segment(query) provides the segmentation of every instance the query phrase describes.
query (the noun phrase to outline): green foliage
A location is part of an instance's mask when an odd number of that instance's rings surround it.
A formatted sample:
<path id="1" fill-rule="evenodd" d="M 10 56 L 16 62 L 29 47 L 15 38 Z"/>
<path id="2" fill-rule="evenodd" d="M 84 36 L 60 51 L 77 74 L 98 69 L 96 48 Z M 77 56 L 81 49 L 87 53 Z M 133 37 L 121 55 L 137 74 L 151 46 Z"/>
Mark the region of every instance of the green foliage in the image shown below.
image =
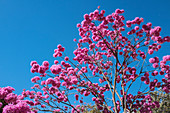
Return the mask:
<path id="1" fill-rule="evenodd" d="M 164 91 L 160 89 L 160 90 L 154 92 L 150 94 L 152 97 L 154 101 L 158 101 L 160 104 L 160 108 L 154 108 L 153 111 L 155 113 L 169 113 L 170 111 L 170 94 L 165 93 Z"/>
<path id="2" fill-rule="evenodd" d="M 95 105 L 87 104 L 89 105 L 85 105 L 83 106 L 85 109 L 83 113 L 102 113 L 100 110 L 99 111 Z"/>

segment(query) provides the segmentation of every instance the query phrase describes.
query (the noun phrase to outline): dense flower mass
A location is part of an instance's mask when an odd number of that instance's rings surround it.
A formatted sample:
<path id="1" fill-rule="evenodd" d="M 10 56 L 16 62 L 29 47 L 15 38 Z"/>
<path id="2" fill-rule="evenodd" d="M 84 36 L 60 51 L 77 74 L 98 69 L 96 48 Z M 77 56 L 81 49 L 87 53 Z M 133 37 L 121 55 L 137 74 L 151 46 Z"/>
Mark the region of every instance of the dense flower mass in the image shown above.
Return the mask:
<path id="1" fill-rule="evenodd" d="M 36 113 L 36 111 L 31 111 L 30 107 L 29 106 L 26 102 L 27 101 L 21 100 L 20 96 L 18 96 L 15 94 L 11 92 L 15 91 L 15 89 L 9 86 L 7 87 L 5 87 L 1 88 L 0 86 L 0 112 L 3 113 Z"/>
<path id="2" fill-rule="evenodd" d="M 15 105 L 11 104 L 7 105 L 3 108 L 3 113 L 31 113 L 29 106 L 25 103 L 21 102 L 20 102 Z"/>
<path id="3" fill-rule="evenodd" d="M 72 113 L 79 113 L 85 111 L 86 107 L 86 102 L 92 101 L 99 111 L 103 111 L 105 113 L 135 113 L 139 111 L 142 113 L 152 113 L 153 109 L 160 107 L 159 102 L 153 99 L 150 93 L 161 88 L 165 93 L 169 93 L 170 89 L 170 67 L 168 63 L 170 60 L 170 55 L 163 56 L 163 60 L 160 56 L 153 55 L 160 50 L 164 43 L 170 43 L 170 36 L 162 37 L 160 34 L 162 30 L 160 26 L 153 26 L 152 23 L 144 23 L 144 18 L 137 17 L 132 20 L 125 20 L 125 17 L 123 16 L 124 10 L 117 9 L 111 14 L 105 16 L 105 10 L 96 10 L 93 12 L 84 15 L 84 20 L 77 25 L 80 37 L 79 39 L 73 39 L 77 43 L 77 47 L 73 52 L 75 58 L 72 59 L 66 56 L 65 49 L 60 43 L 54 51 L 53 58 L 60 58 L 63 60 L 55 60 L 51 67 L 48 61 L 44 61 L 41 66 L 35 61 L 31 61 L 31 73 L 40 73 L 40 76 L 36 76 L 31 79 L 31 81 L 36 84 L 31 88 L 35 91 L 24 90 L 22 94 L 22 98 L 26 98 L 33 99 L 30 101 L 25 101 L 32 107 L 40 111 L 63 112 L 70 112 L 70 108 Z M 3 98 L 7 102 L 11 103 L 3 108 L 7 111 L 12 102 L 17 100 L 17 96 L 13 93 L 8 96 L 5 94 L 0 95 L 0 99 Z M 26 104 L 19 103 L 15 103 L 15 106 L 22 105 L 24 109 L 29 110 Z M 19 109 L 16 106 L 15 109 Z M 73 104 L 74 99 L 75 103 Z"/>

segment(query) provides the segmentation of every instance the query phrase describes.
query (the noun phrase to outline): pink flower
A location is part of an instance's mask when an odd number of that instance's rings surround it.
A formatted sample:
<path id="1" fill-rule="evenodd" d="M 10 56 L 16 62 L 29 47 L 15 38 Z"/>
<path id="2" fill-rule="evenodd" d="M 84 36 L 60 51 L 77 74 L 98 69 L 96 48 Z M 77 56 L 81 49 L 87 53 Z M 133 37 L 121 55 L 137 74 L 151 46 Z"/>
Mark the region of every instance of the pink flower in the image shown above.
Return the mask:
<path id="1" fill-rule="evenodd" d="M 59 74 L 60 73 L 62 69 L 61 65 L 52 65 L 50 69 L 53 74 Z"/>
<path id="2" fill-rule="evenodd" d="M 147 41 L 145 41 L 144 44 L 147 45 L 150 43 Z"/>
<path id="3" fill-rule="evenodd" d="M 54 79 L 50 78 L 48 78 L 45 83 L 46 85 L 51 84 L 54 82 Z"/>
<path id="4" fill-rule="evenodd" d="M 153 49 L 151 49 L 147 52 L 150 54 L 153 54 L 154 50 L 153 52 Z"/>
<path id="5" fill-rule="evenodd" d="M 118 9 L 116 9 L 115 13 L 119 14 L 124 13 L 124 12 L 123 8 L 122 10 Z"/>
<path id="6" fill-rule="evenodd" d="M 38 76 L 36 76 L 30 80 L 34 83 L 36 83 L 39 79 L 40 81 L 40 77 Z"/>
<path id="7" fill-rule="evenodd" d="M 151 63 L 155 63 L 155 59 L 154 58 L 150 58 L 149 61 Z"/>
<path id="8" fill-rule="evenodd" d="M 65 61 L 68 61 L 69 59 L 70 58 L 66 56 L 65 59 Z"/>
<path id="9" fill-rule="evenodd" d="M 0 108 L 1 108 L 3 104 L 2 103 L 1 101 L 0 103 Z"/>
<path id="10" fill-rule="evenodd" d="M 132 25 L 131 21 L 127 20 L 129 21 L 126 21 L 126 25 L 127 27 L 131 27 L 131 23 Z"/>
<path id="11" fill-rule="evenodd" d="M 75 94 L 76 101 L 77 100 L 78 100 L 79 95 L 77 94 Z"/>
<path id="12" fill-rule="evenodd" d="M 37 62 L 35 61 L 31 61 L 30 65 L 33 66 L 33 64 L 37 64 Z"/>
<path id="13" fill-rule="evenodd" d="M 139 26 L 135 26 L 134 30 L 135 28 L 135 30 L 139 30 Z"/>
<path id="14" fill-rule="evenodd" d="M 142 76 L 141 79 L 141 81 L 145 81 L 146 77 Z"/>
<path id="15" fill-rule="evenodd" d="M 48 61 L 44 61 L 43 64 L 43 66 L 47 66 L 48 67 L 49 66 L 49 62 Z"/>
<path id="16" fill-rule="evenodd" d="M 54 64 L 58 64 L 59 63 L 57 59 L 56 61 L 55 59 Z"/>
<path id="17" fill-rule="evenodd" d="M 81 26 L 80 22 L 78 25 L 77 23 L 77 27 L 81 27 Z"/>
<path id="18" fill-rule="evenodd" d="M 45 73 L 46 69 L 44 66 L 40 66 L 38 69 L 38 73 L 43 74 Z"/>
<path id="19" fill-rule="evenodd" d="M 152 68 L 156 68 L 159 67 L 158 63 L 154 63 L 152 66 L 154 67 Z"/>
<path id="20" fill-rule="evenodd" d="M 33 64 L 32 68 L 37 69 L 40 67 L 39 64 Z"/>

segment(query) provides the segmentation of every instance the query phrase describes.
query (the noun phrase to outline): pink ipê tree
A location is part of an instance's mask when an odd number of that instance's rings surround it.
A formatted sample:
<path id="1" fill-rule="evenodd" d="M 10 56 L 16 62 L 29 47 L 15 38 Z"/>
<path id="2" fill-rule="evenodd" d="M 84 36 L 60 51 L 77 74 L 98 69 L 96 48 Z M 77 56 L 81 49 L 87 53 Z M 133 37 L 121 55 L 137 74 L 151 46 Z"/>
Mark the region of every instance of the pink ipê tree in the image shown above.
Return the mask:
<path id="1" fill-rule="evenodd" d="M 165 93 L 169 93 L 170 89 L 170 68 L 169 64 L 170 59 L 170 55 L 166 55 L 160 58 L 154 54 L 159 50 L 164 43 L 170 43 L 170 36 L 160 36 L 161 26 L 153 27 L 151 22 L 144 24 L 144 19 L 137 17 L 133 20 L 125 21 L 125 17 L 123 16 L 124 10 L 116 9 L 116 11 L 110 15 L 104 16 L 105 12 L 104 10 L 96 10 L 89 14 L 84 14 L 84 19 L 81 23 L 77 25 L 79 31 L 80 39 L 73 39 L 77 43 L 77 47 L 73 52 L 75 56 L 71 59 L 65 54 L 65 49 L 60 43 L 54 51 L 53 57 L 62 59 L 58 60 L 55 60 L 51 66 L 48 61 L 44 61 L 41 66 L 35 61 L 31 61 L 31 73 L 39 73 L 39 76 L 35 76 L 30 80 L 36 84 L 32 87 L 33 91 L 24 90 L 20 98 L 25 99 L 29 98 L 26 102 L 32 108 L 38 111 L 53 112 L 68 112 L 77 113 L 84 112 L 86 103 L 90 103 L 96 106 L 99 111 L 106 113 L 134 113 L 138 111 L 142 113 L 152 113 L 152 109 L 160 107 L 159 102 L 152 99 L 151 93 L 161 88 Z"/>

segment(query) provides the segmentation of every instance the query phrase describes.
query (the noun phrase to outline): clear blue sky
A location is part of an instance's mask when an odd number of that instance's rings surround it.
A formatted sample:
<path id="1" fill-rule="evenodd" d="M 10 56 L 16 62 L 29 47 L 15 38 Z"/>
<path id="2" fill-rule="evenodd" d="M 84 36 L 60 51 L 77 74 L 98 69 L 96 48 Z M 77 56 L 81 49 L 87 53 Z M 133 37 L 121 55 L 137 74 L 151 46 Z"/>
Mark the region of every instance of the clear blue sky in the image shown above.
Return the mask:
<path id="1" fill-rule="evenodd" d="M 52 57 L 53 51 L 57 46 L 57 44 L 62 44 L 66 49 L 68 55 L 72 55 L 72 51 L 74 50 L 75 44 L 72 40 L 79 37 L 77 27 L 76 29 L 76 24 L 82 21 L 84 13 L 89 13 L 95 10 L 97 6 L 101 6 L 101 9 L 106 9 L 106 14 L 110 14 L 118 8 L 125 10 L 125 14 L 126 20 L 133 20 L 136 16 L 143 17 L 145 22 L 152 22 L 154 26 L 162 26 L 162 36 L 170 35 L 170 29 L 169 31 L 170 23 L 170 0 L 0 0 L 0 87 L 11 86 L 15 88 L 17 94 L 21 93 L 23 88 L 28 89 L 32 86 L 30 79 L 34 76 L 30 72 L 30 61 L 35 60 L 41 64 L 44 60 L 48 60 L 52 65 L 54 58 Z M 170 45 L 166 44 L 162 50 L 160 54 L 170 54 L 168 47 L 170 48 Z"/>

